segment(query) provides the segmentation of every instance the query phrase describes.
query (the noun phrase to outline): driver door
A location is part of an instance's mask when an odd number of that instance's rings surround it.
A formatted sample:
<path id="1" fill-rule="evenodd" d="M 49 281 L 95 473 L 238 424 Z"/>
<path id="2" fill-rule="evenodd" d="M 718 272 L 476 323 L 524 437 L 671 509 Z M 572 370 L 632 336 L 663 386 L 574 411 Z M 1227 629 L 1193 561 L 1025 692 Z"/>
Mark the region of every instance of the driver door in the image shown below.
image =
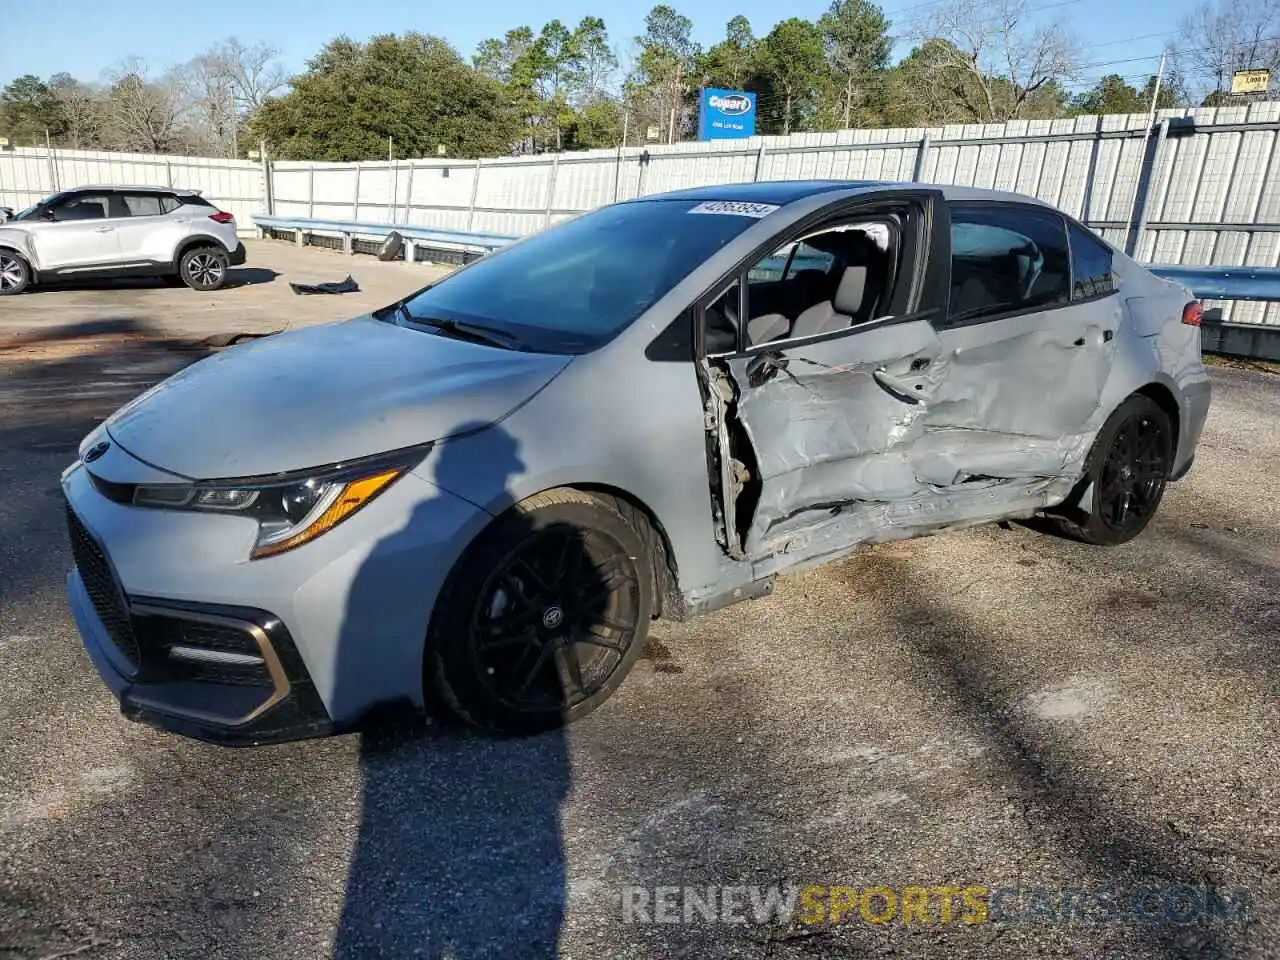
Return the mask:
<path id="1" fill-rule="evenodd" d="M 40 270 L 71 273 L 79 270 L 114 266 L 120 259 L 120 246 L 117 229 L 119 221 L 110 217 L 110 199 L 105 193 L 78 193 L 61 198 L 47 210 L 51 219 L 41 219 L 30 222 L 29 229 Z"/>
<path id="2" fill-rule="evenodd" d="M 932 321 L 939 316 L 938 291 L 945 297 L 945 270 L 936 277 L 937 258 L 930 258 L 929 212 L 938 195 L 930 190 L 886 193 L 808 227 L 739 273 L 705 311 L 705 327 L 723 340 L 725 328 L 735 329 L 738 348 L 709 354 L 704 359 L 710 408 L 709 428 L 717 433 L 721 507 L 729 553 L 754 564 L 759 576 L 845 551 L 892 521 L 894 512 L 927 513 L 937 491 L 918 479 L 911 452 L 924 431 L 924 417 L 946 381 L 948 362 Z M 777 263 L 793 261 L 798 250 L 805 252 L 809 270 L 790 287 L 786 270 L 779 279 Z"/>

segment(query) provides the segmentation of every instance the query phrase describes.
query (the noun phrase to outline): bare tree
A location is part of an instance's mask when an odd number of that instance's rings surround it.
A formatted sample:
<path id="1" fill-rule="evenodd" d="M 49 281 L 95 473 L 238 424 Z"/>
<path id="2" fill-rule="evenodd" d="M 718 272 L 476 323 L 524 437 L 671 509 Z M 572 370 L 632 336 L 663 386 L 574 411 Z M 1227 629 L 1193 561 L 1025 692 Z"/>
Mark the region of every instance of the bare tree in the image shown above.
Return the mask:
<path id="1" fill-rule="evenodd" d="M 235 37 L 214 46 L 176 70 L 174 75 L 181 89 L 183 114 L 199 147 L 223 156 L 235 157 L 239 155 L 239 133 L 249 116 L 285 84 L 284 71 L 276 59 L 276 50 L 263 44 L 245 47 Z"/>
<path id="2" fill-rule="evenodd" d="M 103 128 L 104 145 L 109 149 L 162 153 L 182 149 L 185 140 L 181 122 L 182 107 L 179 82 L 172 75 L 150 80 L 147 66 L 139 58 L 130 58 L 108 74 L 108 88 L 105 101 L 106 113 Z"/>
<path id="3" fill-rule="evenodd" d="M 244 117 L 260 108 L 266 100 L 278 93 L 287 83 L 286 72 L 278 59 L 278 50 L 262 42 L 246 46 L 233 37 L 211 48 L 206 56 L 218 64 L 222 74 L 230 85 L 240 117 Z"/>
<path id="4" fill-rule="evenodd" d="M 57 101 L 66 126 L 60 139 L 62 144 L 73 149 L 87 149 L 100 146 L 106 112 L 101 91 L 79 81 L 64 72 L 52 76 L 49 85 L 51 93 Z"/>
<path id="5" fill-rule="evenodd" d="M 1232 74 L 1239 70 L 1270 69 L 1274 74 L 1280 72 L 1280 0 L 1241 0 L 1231 3 L 1219 1 L 1218 5 L 1202 4 L 1182 21 L 1174 50 L 1175 60 L 1197 98 L 1212 92 L 1221 94 L 1230 90 Z"/>
<path id="6" fill-rule="evenodd" d="M 999 122 L 1022 117 L 1036 96 L 1076 74 L 1080 60 L 1078 41 L 1061 25 L 1056 23 L 1036 25 L 1031 22 L 1028 0 L 948 0 L 943 5 L 930 7 L 913 26 L 910 37 L 928 49 L 928 57 L 924 58 L 921 81 L 947 90 L 981 122 Z"/>

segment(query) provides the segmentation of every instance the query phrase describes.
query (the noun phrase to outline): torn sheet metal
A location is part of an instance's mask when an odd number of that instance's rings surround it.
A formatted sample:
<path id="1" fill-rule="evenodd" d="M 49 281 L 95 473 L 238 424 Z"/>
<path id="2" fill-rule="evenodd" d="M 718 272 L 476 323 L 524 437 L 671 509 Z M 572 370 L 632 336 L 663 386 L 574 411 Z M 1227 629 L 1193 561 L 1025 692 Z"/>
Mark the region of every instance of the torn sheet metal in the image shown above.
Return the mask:
<path id="1" fill-rule="evenodd" d="M 360 288 L 352 276 L 349 275 L 342 281 L 309 285 L 290 282 L 290 286 L 294 293 L 300 295 L 337 294 L 359 292 Z"/>
<path id="2" fill-rule="evenodd" d="M 744 538 L 745 554 L 758 560 L 783 551 L 793 563 L 797 553 L 830 550 L 830 537 L 853 536 L 846 544 L 877 538 L 877 524 L 899 524 L 914 530 L 1004 516 L 1025 502 L 1040 510 L 1065 496 L 1080 476 L 1097 425 L 1094 421 L 1111 367 L 1113 338 L 1094 316 L 1093 323 L 1047 325 L 1028 321 L 1026 332 L 1011 335 L 984 325 L 944 332 L 945 342 L 925 321 L 892 325 L 857 336 L 786 350 L 763 375 L 759 358 L 736 358 L 727 363 L 739 392 L 735 411 L 754 450 L 760 488 L 756 511 Z"/>

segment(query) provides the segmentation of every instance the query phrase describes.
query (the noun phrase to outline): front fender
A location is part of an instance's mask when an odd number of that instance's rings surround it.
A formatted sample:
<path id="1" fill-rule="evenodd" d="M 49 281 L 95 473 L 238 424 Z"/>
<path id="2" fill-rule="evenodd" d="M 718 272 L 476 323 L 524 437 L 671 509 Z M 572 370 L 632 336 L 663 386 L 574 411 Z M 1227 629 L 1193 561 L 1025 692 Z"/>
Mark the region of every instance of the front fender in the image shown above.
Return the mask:
<path id="1" fill-rule="evenodd" d="M 35 254 L 34 246 L 31 242 L 31 236 L 27 231 L 0 226 L 0 246 L 14 251 L 21 255 L 34 270 L 38 270 L 40 265 Z"/>

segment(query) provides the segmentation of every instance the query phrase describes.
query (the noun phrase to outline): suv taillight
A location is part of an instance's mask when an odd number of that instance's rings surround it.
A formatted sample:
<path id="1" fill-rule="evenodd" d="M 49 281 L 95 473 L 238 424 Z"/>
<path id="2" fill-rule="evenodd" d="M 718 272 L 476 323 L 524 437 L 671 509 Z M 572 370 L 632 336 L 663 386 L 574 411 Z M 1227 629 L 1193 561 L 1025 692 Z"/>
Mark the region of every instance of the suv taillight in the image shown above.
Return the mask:
<path id="1" fill-rule="evenodd" d="M 220 211 L 209 216 L 210 219 L 221 224 L 225 224 L 233 222 L 234 218 L 232 214 Z"/>
<path id="2" fill-rule="evenodd" d="M 1201 325 L 1204 312 L 1202 304 L 1198 301 L 1193 301 L 1185 305 L 1182 316 L 1182 323 L 1193 326 L 1199 326 Z"/>

